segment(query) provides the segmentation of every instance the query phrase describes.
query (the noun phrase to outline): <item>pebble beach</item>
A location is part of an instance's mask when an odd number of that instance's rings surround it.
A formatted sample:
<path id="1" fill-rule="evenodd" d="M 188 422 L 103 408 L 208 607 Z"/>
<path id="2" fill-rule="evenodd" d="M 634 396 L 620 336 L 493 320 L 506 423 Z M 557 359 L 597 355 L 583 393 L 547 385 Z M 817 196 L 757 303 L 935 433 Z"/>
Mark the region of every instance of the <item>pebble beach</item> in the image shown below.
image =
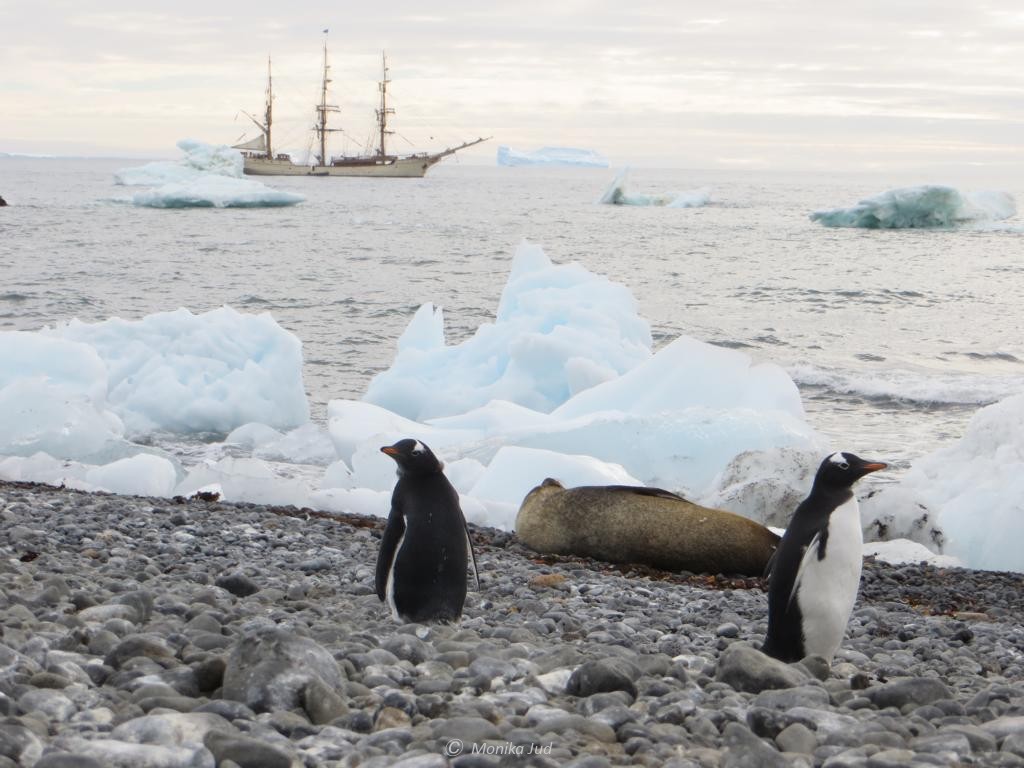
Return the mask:
<path id="1" fill-rule="evenodd" d="M 507 532 L 472 526 L 481 590 L 471 592 L 458 625 L 397 625 L 373 590 L 373 571 L 383 520 L 256 505 L 90 494 L 38 485 L 0 482 L 0 767 L 77 768 L 228 768 L 512 766 L 869 767 L 924 765 L 1024 766 L 1024 599 L 1018 574 L 868 562 L 845 641 L 831 667 L 815 656 L 788 666 L 759 654 L 768 606 L 761 579 L 668 572 L 532 553 Z"/>

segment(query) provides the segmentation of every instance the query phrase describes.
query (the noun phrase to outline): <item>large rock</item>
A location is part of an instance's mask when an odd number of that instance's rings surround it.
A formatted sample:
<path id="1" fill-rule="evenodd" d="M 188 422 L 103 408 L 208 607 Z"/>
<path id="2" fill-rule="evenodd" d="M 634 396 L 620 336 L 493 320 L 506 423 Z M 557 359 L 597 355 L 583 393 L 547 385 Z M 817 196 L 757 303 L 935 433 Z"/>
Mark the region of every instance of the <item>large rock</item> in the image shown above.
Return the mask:
<path id="1" fill-rule="evenodd" d="M 330 690 L 338 691 L 344 686 L 345 677 L 331 653 L 310 639 L 299 636 L 275 627 L 258 629 L 242 636 L 228 658 L 223 681 L 223 698 L 242 702 L 257 712 L 272 712 L 303 707 L 306 701 L 306 688 L 312 684 L 320 690 L 318 683 Z"/>
<path id="2" fill-rule="evenodd" d="M 525 497 L 516 518 L 516 533 L 527 546 L 541 553 L 584 556 L 612 562 L 641 563 L 668 570 L 684 570 L 696 572 L 761 575 L 779 540 L 778 536 L 760 524 L 730 512 L 700 506 L 669 492 L 658 489 L 621 486 L 585 486 L 566 489 L 558 481 L 548 478 Z"/>
<path id="3" fill-rule="evenodd" d="M 770 689 L 793 688 L 807 683 L 811 678 L 797 667 L 789 665 L 768 656 L 750 646 L 743 643 L 733 643 L 722 653 L 716 674 L 716 680 L 723 682 L 740 691 L 755 693 Z"/>

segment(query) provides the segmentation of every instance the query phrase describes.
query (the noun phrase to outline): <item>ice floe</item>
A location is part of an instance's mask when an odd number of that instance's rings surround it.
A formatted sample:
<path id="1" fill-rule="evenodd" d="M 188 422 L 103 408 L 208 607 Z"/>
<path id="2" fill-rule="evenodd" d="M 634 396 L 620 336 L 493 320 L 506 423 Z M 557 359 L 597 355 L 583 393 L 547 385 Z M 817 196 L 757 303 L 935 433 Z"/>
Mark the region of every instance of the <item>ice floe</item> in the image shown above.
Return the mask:
<path id="1" fill-rule="evenodd" d="M 706 206 L 710 201 L 711 197 L 711 188 L 700 188 L 681 192 L 649 193 L 640 193 L 628 191 L 628 169 L 619 173 L 601 197 L 598 202 L 602 204 L 637 206 L 650 206 L 674 208 L 690 208 Z"/>
<path id="2" fill-rule="evenodd" d="M 968 222 L 993 221 L 1009 218 L 1017 212 L 1012 195 L 999 191 L 986 191 L 963 193 L 954 187 L 939 185 L 923 185 L 889 190 L 862 200 L 852 207 L 813 211 L 809 218 L 828 227 L 881 228 L 921 228 L 950 227 Z"/>
<path id="3" fill-rule="evenodd" d="M 224 145 L 216 146 L 186 138 L 176 144 L 185 154 L 183 159 L 175 161 L 159 161 L 132 168 L 123 169 L 115 173 L 115 182 L 120 185 L 153 187 L 134 193 L 131 199 L 135 205 L 143 207 L 166 208 L 215 207 L 273 207 L 293 205 L 306 199 L 302 195 L 272 188 L 258 181 L 243 178 L 243 158 L 237 150 Z"/>

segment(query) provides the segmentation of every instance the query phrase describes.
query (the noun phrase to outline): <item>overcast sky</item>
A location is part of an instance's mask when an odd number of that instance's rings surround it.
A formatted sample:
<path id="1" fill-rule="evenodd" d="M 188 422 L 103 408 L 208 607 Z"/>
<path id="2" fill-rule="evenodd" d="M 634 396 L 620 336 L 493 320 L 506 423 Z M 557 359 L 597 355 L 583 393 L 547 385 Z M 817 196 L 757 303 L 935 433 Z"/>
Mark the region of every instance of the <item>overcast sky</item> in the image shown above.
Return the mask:
<path id="1" fill-rule="evenodd" d="M 176 140 L 188 137 L 231 144 L 252 127 L 239 111 L 261 112 L 268 53 L 273 59 L 278 139 L 292 149 L 303 145 L 317 91 L 324 28 L 328 28 L 333 95 L 351 148 L 371 131 L 381 48 L 389 54 L 399 148 L 436 149 L 481 135 L 495 138 L 476 150 L 475 158 L 491 161 L 499 143 L 525 150 L 549 144 L 593 148 L 620 165 L 789 169 L 976 166 L 1024 168 L 1024 7 L 1022 0 L 867 0 L 724 0 L 696 3 L 679 0 L 522 0 L 502 3 L 437 1 L 360 3 L 301 0 L 297 3 L 106 0 L 0 0 L 0 151 L 174 157 Z"/>

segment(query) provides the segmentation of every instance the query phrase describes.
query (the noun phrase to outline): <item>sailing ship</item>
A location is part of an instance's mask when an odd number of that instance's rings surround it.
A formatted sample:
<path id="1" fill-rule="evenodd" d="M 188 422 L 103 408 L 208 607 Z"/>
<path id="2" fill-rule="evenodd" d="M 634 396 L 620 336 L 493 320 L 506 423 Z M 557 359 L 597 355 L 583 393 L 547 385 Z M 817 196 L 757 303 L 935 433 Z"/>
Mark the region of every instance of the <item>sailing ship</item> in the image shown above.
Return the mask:
<path id="1" fill-rule="evenodd" d="M 243 153 L 245 174 L 256 175 L 368 176 L 373 177 L 422 177 L 429 168 L 448 156 L 489 139 L 481 137 L 435 153 L 389 154 L 386 143 L 387 137 L 395 132 L 388 128 L 388 118 L 396 112 L 387 102 L 388 70 L 386 55 L 382 54 L 383 76 L 379 83 L 380 101 L 376 114 L 378 144 L 370 154 L 328 157 L 327 136 L 340 129 L 328 128 L 328 114 L 340 112 L 339 107 L 328 103 L 329 66 L 326 41 L 324 42 L 323 71 L 319 103 L 315 105 L 316 112 L 315 135 L 319 150 L 311 164 L 301 165 L 293 163 L 289 155 L 282 153 L 274 154 L 272 140 L 272 108 L 273 98 L 271 68 L 269 57 L 265 109 L 263 120 L 243 111 L 260 129 L 260 135 L 250 141 L 233 145 Z"/>

